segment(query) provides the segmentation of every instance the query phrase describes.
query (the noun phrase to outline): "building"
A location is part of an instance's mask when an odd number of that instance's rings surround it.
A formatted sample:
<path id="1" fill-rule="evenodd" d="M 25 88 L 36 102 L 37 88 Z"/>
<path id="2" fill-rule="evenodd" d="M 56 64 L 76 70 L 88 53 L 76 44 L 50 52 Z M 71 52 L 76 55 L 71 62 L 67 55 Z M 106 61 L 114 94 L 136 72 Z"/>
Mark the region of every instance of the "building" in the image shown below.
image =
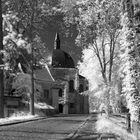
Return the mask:
<path id="1" fill-rule="evenodd" d="M 89 96 L 80 94 L 81 93 L 88 89 L 88 83 L 86 79 L 83 76 L 79 75 L 78 69 L 76 68 L 73 60 L 70 55 L 61 49 L 60 43 L 60 39 L 58 34 L 56 34 L 54 49 L 52 55 L 52 63 L 50 67 L 49 68 L 51 74 L 55 81 L 46 84 L 42 82 L 42 84 L 44 91 L 44 101 L 48 104 L 52 105 L 58 112 L 59 113 L 69 114 L 80 113 L 89 113 L 89 106 L 88 97 Z"/>
<path id="2" fill-rule="evenodd" d="M 7 79 L 9 80 L 5 80 L 5 86 L 4 103 L 4 116 L 7 117 L 11 116 L 14 113 L 22 111 L 25 112 L 29 112 L 29 100 L 28 102 L 26 97 L 26 100 L 21 94 L 15 93 L 16 89 L 12 89 L 13 77 L 9 78 Z M 47 94 L 49 91 L 44 89 L 50 89 L 51 86 L 50 86 L 54 81 L 53 77 L 52 77 L 48 68 L 49 67 L 45 67 L 45 68 L 34 70 L 35 78 L 34 76 L 35 84 L 36 85 L 37 85 L 40 87 L 40 83 L 43 90 L 44 88 L 43 95 L 40 91 L 39 94 L 42 94 L 42 98 L 41 99 L 47 98 L 45 97 L 49 95 Z M 51 104 L 48 100 L 43 100 L 34 103 L 35 109 L 35 113 L 40 115 L 41 114 L 47 115 L 50 114 L 54 114 L 55 112 L 54 108 L 51 106 L 47 104 L 44 104 L 45 101 Z M 22 88 L 27 86 L 27 84 L 31 86 L 31 78 L 30 74 L 24 73 L 19 73 L 19 80 L 20 78 L 21 80 L 20 75 L 22 76 L 22 81 L 20 84 L 20 85 L 23 84 L 24 86 Z M 39 90 L 40 88 L 35 88 L 35 90 L 37 89 Z M 23 76 L 24 74 L 24 78 Z M 19 81 L 18 79 L 17 81 Z"/>
<path id="3" fill-rule="evenodd" d="M 52 55 L 52 62 L 50 67 L 47 66 L 43 68 L 35 69 L 34 71 L 34 75 L 35 75 L 34 79 L 37 84 L 41 85 L 43 92 L 39 93 L 41 94 L 40 105 L 40 110 L 38 109 L 36 110 L 42 113 L 41 111 L 46 112 L 47 115 L 52 112 L 53 113 L 74 114 L 88 114 L 89 112 L 89 106 L 88 95 L 84 95 L 80 94 L 82 93 L 87 90 L 88 90 L 88 83 L 86 79 L 83 76 L 79 75 L 79 71 L 78 70 L 75 66 L 74 62 L 70 55 L 61 49 L 60 43 L 60 39 L 58 34 L 56 34 L 56 36 L 54 48 Z M 9 116 L 13 113 L 17 111 L 25 110 L 28 111 L 29 109 L 29 104 L 26 104 L 28 105 L 22 103 L 22 97 L 13 94 L 9 94 L 13 92 L 8 92 L 10 91 L 12 87 L 10 86 L 10 90 L 9 88 L 5 97 L 5 116 Z M 42 104 L 41 103 L 47 103 L 45 104 L 55 109 L 42 109 L 43 107 L 41 108 Z M 8 84 L 7 88 L 11 85 L 11 84 Z M 30 78 L 26 80 L 30 81 Z M 35 104 L 35 110 L 36 108 L 36 102 Z"/>

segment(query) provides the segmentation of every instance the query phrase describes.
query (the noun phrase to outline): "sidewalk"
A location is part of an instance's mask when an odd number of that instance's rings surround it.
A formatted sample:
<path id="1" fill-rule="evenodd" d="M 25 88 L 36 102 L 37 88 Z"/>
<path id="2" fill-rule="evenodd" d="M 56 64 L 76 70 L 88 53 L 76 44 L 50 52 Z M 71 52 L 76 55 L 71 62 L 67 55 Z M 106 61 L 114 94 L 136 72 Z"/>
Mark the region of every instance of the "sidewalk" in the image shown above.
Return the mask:
<path id="1" fill-rule="evenodd" d="M 16 117 L 12 119 L 13 118 L 4 118 L 0 119 L 0 126 L 4 126 L 16 124 L 28 122 L 33 121 L 41 120 L 42 119 L 46 119 L 46 117 L 43 117 L 35 115 L 36 116 L 29 116 L 25 117 L 27 116 L 23 117 L 17 117 L 16 119 Z"/>
<path id="2" fill-rule="evenodd" d="M 117 116 L 115 115 L 111 115 L 109 118 L 109 120 L 113 122 L 117 125 L 121 127 L 127 132 L 127 126 L 126 121 L 126 117 Z M 140 139 L 140 125 L 139 123 L 138 130 L 138 139 Z M 135 132 L 130 132 L 132 133 L 128 133 L 131 134 Z M 132 127 L 132 125 L 130 126 Z M 132 130 L 132 128 L 130 129 Z"/>
<path id="3" fill-rule="evenodd" d="M 124 117 L 122 117 L 118 115 L 119 116 L 113 115 L 111 115 L 108 119 L 115 123 L 117 125 L 121 127 L 127 131 L 127 129 L 126 118 Z"/>

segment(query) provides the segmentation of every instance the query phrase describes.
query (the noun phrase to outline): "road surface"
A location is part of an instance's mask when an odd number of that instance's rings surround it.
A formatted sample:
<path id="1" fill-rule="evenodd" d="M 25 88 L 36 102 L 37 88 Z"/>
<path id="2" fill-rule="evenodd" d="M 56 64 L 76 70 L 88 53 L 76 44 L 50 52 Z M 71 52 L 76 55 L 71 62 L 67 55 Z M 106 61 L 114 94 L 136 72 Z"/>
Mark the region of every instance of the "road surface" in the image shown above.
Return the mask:
<path id="1" fill-rule="evenodd" d="M 88 115 L 74 115 L 76 116 L 62 117 L 55 117 L 49 118 L 42 120 L 25 123 L 18 124 L 9 126 L 4 126 L 0 127 L 0 140 L 63 140 L 65 139 L 76 131 L 83 122 L 87 119 Z"/>
<path id="2" fill-rule="evenodd" d="M 97 115 L 99 114 L 96 114 L 92 115 L 92 117 L 89 117 L 91 118 L 87 121 L 86 122 L 77 132 L 71 139 L 76 140 L 98 140 L 98 139 L 100 136 L 100 134 L 96 132 L 96 127 Z"/>
<path id="3" fill-rule="evenodd" d="M 101 133 L 97 132 L 96 127 L 96 123 L 98 116 L 98 114 L 94 113 L 96 114 L 92 114 L 90 118 L 89 120 L 88 118 L 88 122 L 87 120 L 84 125 L 79 129 L 78 130 L 73 137 L 72 137 L 66 140 L 123 140 L 122 138 L 115 134 L 111 133 Z"/>

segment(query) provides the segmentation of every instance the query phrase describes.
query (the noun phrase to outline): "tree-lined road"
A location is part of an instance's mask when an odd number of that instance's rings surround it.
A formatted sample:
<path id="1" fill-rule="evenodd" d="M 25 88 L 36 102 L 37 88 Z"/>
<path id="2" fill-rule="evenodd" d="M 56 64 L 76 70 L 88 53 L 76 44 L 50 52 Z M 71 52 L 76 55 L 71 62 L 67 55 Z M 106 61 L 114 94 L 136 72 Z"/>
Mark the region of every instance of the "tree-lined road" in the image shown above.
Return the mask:
<path id="1" fill-rule="evenodd" d="M 76 134 L 71 138 L 74 140 L 98 140 L 98 139 L 100 135 L 101 134 L 97 133 L 96 129 L 96 125 L 97 117 L 98 114 L 94 114 L 90 117 L 91 118 L 87 120 L 89 121 L 86 121 L 85 125 L 84 125 L 79 129 L 78 130 Z"/>
<path id="2" fill-rule="evenodd" d="M 88 115 L 79 115 L 81 116 L 76 115 L 75 116 L 63 117 L 58 117 L 48 118 L 44 120 L 42 120 L 31 122 L 19 124 L 8 126 L 0 127 L 0 140 L 58 140 L 58 139 L 60 140 L 68 138 L 68 136 L 76 131 L 83 122 L 87 119 Z"/>

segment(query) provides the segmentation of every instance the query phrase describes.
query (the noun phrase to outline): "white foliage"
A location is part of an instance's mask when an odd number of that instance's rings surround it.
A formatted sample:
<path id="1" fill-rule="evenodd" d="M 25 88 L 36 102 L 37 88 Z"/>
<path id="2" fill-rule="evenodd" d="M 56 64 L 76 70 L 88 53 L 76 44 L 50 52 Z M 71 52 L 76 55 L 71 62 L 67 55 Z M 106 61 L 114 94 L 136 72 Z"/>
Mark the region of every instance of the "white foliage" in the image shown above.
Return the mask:
<path id="1" fill-rule="evenodd" d="M 12 85 L 12 88 L 15 89 L 16 89 L 16 93 L 18 94 L 22 94 L 26 95 L 29 100 L 30 96 L 31 92 L 32 94 L 32 86 L 31 75 L 29 74 L 22 73 L 18 73 Z M 35 82 L 34 81 L 34 85 L 35 97 L 36 98 L 40 97 L 41 92 L 42 94 L 42 89 L 41 85 L 40 85 Z"/>
<path id="2" fill-rule="evenodd" d="M 124 13 L 122 16 L 122 20 L 121 23 L 123 28 L 122 29 L 122 35 L 121 39 L 122 53 L 121 57 L 122 61 L 122 66 L 121 70 L 123 74 L 123 91 L 122 91 L 125 95 L 127 103 L 127 107 L 129 108 L 129 112 L 131 113 L 131 119 L 135 121 L 138 121 L 139 117 L 139 104 L 140 106 L 139 99 L 139 92 L 137 86 L 137 75 L 138 69 L 137 62 L 140 59 L 136 52 L 137 50 L 137 46 L 135 38 L 136 36 L 134 28 L 130 27 L 130 21 L 128 17 L 128 13 Z"/>
<path id="3" fill-rule="evenodd" d="M 11 123 L 9 122 L 20 121 L 27 120 L 31 120 L 39 116 L 37 115 L 31 115 L 30 113 L 22 112 L 17 112 L 12 115 L 12 116 L 5 118 L 0 119 L 0 124 Z"/>
<path id="4" fill-rule="evenodd" d="M 28 92 L 31 93 L 31 75 L 22 73 L 18 73 L 20 74 L 17 74 L 17 76 L 13 84 L 13 88 L 16 89 L 20 89 L 24 87 L 26 87 Z"/>
<path id="5" fill-rule="evenodd" d="M 90 90 L 92 90 L 96 89 L 102 80 L 100 79 L 102 79 L 101 76 L 99 65 L 97 58 L 96 59 L 94 51 L 90 48 L 86 48 L 88 49 L 84 49 L 82 53 L 83 53 L 82 60 L 84 62 L 79 62 L 78 64 L 78 68 L 81 75 L 85 76 L 89 81 L 90 85 Z"/>
<path id="6" fill-rule="evenodd" d="M 111 133 L 115 134 L 119 136 L 125 140 L 136 140 L 135 136 L 133 134 L 129 133 L 124 129 L 123 125 L 120 125 L 120 122 L 122 122 L 125 120 L 120 120 L 123 118 L 118 118 L 117 122 L 116 124 L 116 119 L 114 124 L 114 121 L 110 121 L 110 120 L 105 117 L 107 116 L 98 116 L 98 121 L 97 119 L 96 126 L 97 132 L 106 133 Z M 117 124 L 119 121 L 119 125 Z"/>
<path id="7" fill-rule="evenodd" d="M 3 14 L 3 42 L 4 48 L 3 53 L 4 57 L 3 62 L 7 64 L 5 67 L 5 69 L 10 69 L 10 70 L 14 68 L 16 62 L 14 61 L 17 59 L 20 52 L 17 50 L 20 48 L 27 49 L 26 47 L 28 44 L 27 40 L 24 38 L 23 38 L 22 34 L 18 34 L 16 30 L 15 31 L 14 27 L 17 23 L 19 20 L 17 16 L 17 13 L 13 12 L 7 12 L 7 14 Z"/>

